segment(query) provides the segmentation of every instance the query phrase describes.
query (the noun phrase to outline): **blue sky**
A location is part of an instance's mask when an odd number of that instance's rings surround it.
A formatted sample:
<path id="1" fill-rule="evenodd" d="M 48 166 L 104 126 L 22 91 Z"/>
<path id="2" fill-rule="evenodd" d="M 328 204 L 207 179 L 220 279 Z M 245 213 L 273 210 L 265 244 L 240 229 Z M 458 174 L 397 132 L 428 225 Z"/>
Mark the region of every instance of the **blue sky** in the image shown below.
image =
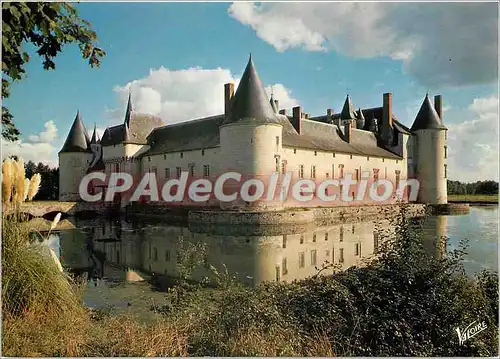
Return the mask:
<path id="1" fill-rule="evenodd" d="M 13 86 L 10 98 L 5 101 L 23 135 L 21 144 L 4 144 L 4 154 L 17 153 L 25 158 L 56 164 L 58 153 L 78 108 L 89 131 L 95 122 L 100 129 L 121 122 L 127 94 L 131 87 L 136 109 L 161 115 L 165 122 L 176 122 L 223 112 L 223 83 L 239 79 L 251 52 L 262 80 L 266 86 L 274 85 L 274 91 L 283 108 L 299 104 L 311 115 L 324 114 L 329 107 L 339 111 L 348 92 L 357 108 L 381 106 L 383 92 L 393 92 L 394 113 L 404 123 L 410 126 L 426 92 L 443 95 L 445 108 L 444 121 L 450 128 L 451 177 L 463 180 L 498 178 L 498 166 L 491 168 L 491 161 L 498 158 L 498 133 L 497 4 L 419 4 L 372 4 L 332 3 L 328 4 L 176 3 L 79 3 L 78 7 L 81 17 L 89 21 L 99 37 L 99 44 L 107 53 L 99 69 L 91 69 L 80 56 L 77 47 L 70 45 L 56 58 L 56 71 L 44 71 L 35 54 L 26 68 L 27 78 Z M 464 13 L 470 21 L 464 25 Z"/>

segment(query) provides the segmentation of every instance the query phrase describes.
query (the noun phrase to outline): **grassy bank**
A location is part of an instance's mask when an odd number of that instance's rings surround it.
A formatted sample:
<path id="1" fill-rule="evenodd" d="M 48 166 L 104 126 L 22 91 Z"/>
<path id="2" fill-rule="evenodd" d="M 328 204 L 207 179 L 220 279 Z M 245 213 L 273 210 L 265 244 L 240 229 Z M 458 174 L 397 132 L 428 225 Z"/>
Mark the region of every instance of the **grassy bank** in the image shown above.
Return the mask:
<path id="1" fill-rule="evenodd" d="M 80 300 L 80 286 L 58 271 L 53 263 L 32 247 L 29 254 L 25 252 L 27 236 L 16 223 L 5 223 L 2 257 L 3 270 L 9 274 L 2 277 L 3 291 L 3 354 L 10 356 L 300 356 L 498 356 L 498 276 L 494 273 L 483 273 L 470 280 L 464 273 L 461 260 L 462 250 L 445 254 L 427 250 L 414 226 L 418 226 L 403 215 L 395 219 L 398 230 L 395 236 L 387 234 L 381 244 L 379 257 L 363 268 L 354 268 L 326 277 L 318 276 L 291 283 L 265 283 L 253 288 L 245 287 L 237 283 L 229 273 L 218 273 L 215 287 L 183 282 L 165 294 L 165 301 L 153 308 L 158 314 L 155 323 L 143 324 L 129 316 L 112 316 L 105 312 L 90 312 L 84 309 Z M 474 320 L 486 321 L 487 329 L 459 346 L 455 328 L 465 329 Z M 28 267 L 30 275 L 22 274 Z"/>
<path id="2" fill-rule="evenodd" d="M 448 202 L 453 203 L 469 203 L 490 204 L 498 204 L 499 200 L 499 199 L 498 195 L 448 195 Z"/>

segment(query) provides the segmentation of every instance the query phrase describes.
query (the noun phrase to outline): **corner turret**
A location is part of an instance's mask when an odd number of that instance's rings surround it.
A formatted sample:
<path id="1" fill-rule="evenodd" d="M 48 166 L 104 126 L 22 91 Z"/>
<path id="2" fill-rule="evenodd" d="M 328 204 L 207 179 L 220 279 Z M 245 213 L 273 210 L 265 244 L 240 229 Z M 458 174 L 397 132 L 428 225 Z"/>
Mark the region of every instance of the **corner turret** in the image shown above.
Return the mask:
<path id="1" fill-rule="evenodd" d="M 416 178 L 420 184 L 418 199 L 419 202 L 429 204 L 443 204 L 447 203 L 447 194 L 446 133 L 447 129 L 444 125 L 442 119 L 441 100 L 441 96 L 435 96 L 435 105 L 433 106 L 427 93 L 412 125 L 411 130 L 415 136 L 412 143 L 413 151 L 415 155 L 414 173 Z"/>

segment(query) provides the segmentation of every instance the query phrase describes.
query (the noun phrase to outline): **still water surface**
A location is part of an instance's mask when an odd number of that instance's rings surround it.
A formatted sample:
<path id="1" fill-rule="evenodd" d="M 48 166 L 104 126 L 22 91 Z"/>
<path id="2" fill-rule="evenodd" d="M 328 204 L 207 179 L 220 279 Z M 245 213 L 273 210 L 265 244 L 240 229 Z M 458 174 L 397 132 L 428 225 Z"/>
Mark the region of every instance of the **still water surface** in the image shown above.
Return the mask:
<path id="1" fill-rule="evenodd" d="M 87 276 L 89 283 L 84 298 L 87 305 L 93 307 L 112 307 L 119 312 L 132 312 L 146 318 L 152 315 L 149 307 L 164 302 L 164 293 L 153 289 L 149 282 L 132 282 L 124 280 L 140 277 L 149 279 L 153 276 L 158 281 L 166 283 L 168 278 L 187 275 L 195 281 L 214 277 L 214 269 L 220 273 L 225 272 L 250 286 L 266 281 L 288 281 L 305 278 L 314 274 L 325 264 L 334 264 L 334 268 L 323 270 L 323 274 L 365 263 L 376 254 L 382 234 L 394 231 L 394 226 L 388 221 L 370 221 L 347 223 L 321 227 L 270 228 L 257 235 L 244 228 L 229 227 L 205 228 L 167 224 L 150 221 L 133 222 L 124 220 L 111 222 L 98 219 L 89 221 L 79 220 L 73 223 L 77 229 L 63 231 L 51 236 L 49 243 L 59 255 L 63 266 Z M 483 207 L 472 207 L 468 215 L 431 217 L 424 224 L 423 236 L 427 249 L 438 256 L 458 247 L 461 240 L 467 239 L 470 243 L 464 263 L 465 269 L 471 275 L 483 269 L 498 270 L 498 206 Z M 446 249 L 435 239 L 447 237 Z"/>

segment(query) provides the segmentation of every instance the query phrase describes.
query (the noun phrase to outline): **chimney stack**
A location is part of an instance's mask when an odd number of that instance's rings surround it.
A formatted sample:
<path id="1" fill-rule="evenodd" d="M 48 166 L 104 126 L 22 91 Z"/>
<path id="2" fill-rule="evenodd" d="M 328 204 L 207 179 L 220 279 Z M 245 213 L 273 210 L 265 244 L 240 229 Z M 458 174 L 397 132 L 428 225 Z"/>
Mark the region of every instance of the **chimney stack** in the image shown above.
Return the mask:
<path id="1" fill-rule="evenodd" d="M 351 139 L 352 133 L 352 123 L 349 121 L 344 124 L 344 133 L 346 141 L 349 143 Z"/>
<path id="2" fill-rule="evenodd" d="M 334 110 L 329 108 L 328 110 L 327 108 L 327 117 L 330 118 L 334 115 Z"/>
<path id="3" fill-rule="evenodd" d="M 300 135 L 301 132 L 301 124 L 302 114 L 302 110 L 300 106 L 298 106 L 293 108 L 293 117 L 291 121 L 291 122 L 293 126 Z"/>
<path id="4" fill-rule="evenodd" d="M 442 97 L 441 95 L 437 95 L 435 96 L 434 97 L 434 107 L 440 119 L 442 120 Z"/>
<path id="5" fill-rule="evenodd" d="M 392 93 L 387 93 L 383 94 L 383 110 L 382 125 L 387 128 L 387 127 L 392 128 Z"/>
<path id="6" fill-rule="evenodd" d="M 228 83 L 224 85 L 224 98 L 225 104 L 224 102 L 225 108 L 225 113 L 226 119 L 229 115 L 231 110 L 231 101 L 234 95 L 234 84 L 232 83 Z"/>
<path id="7" fill-rule="evenodd" d="M 286 109 L 281 109 L 280 111 L 279 109 L 279 114 L 287 116 L 286 115 Z"/>

